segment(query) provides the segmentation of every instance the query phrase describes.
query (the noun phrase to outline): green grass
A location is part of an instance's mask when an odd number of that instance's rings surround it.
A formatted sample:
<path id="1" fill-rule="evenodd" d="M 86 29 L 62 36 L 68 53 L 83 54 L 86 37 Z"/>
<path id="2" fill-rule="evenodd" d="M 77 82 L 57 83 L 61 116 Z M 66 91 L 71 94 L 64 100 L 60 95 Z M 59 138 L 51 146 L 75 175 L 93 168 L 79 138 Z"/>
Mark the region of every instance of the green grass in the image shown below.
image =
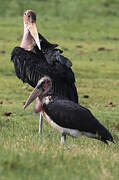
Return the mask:
<path id="1" fill-rule="evenodd" d="M 79 0 L 74 1 L 62 0 L 49 0 L 33 1 L 29 0 L 19 1 L 15 0 L 7 1 L 0 1 L 1 6 L 0 11 L 0 180 L 35 180 L 39 179 L 44 180 L 69 180 L 93 180 L 118 180 L 119 178 L 119 92 L 119 10 L 119 0 Z M 99 141 L 83 137 L 79 139 L 67 138 L 67 143 L 64 147 L 60 143 L 60 134 L 44 122 L 43 127 L 43 136 L 39 138 L 38 129 L 38 123 L 39 115 L 33 114 L 33 103 L 27 110 L 23 111 L 23 105 L 32 89 L 29 85 L 23 84 L 20 80 L 16 78 L 13 65 L 10 61 L 10 55 L 13 47 L 20 45 L 21 39 L 23 32 L 22 14 L 25 9 L 34 9 L 37 13 L 38 29 L 49 41 L 60 44 L 60 48 L 64 50 L 64 55 L 71 59 L 76 78 L 76 85 L 78 89 L 79 97 L 79 102 L 84 106 L 88 107 L 101 123 L 105 125 L 111 132 L 115 140 L 115 144 L 110 143 L 108 146 Z M 9 117 L 5 114 L 9 112 L 13 113 Z M 83 98 L 86 94 L 90 98 Z"/>

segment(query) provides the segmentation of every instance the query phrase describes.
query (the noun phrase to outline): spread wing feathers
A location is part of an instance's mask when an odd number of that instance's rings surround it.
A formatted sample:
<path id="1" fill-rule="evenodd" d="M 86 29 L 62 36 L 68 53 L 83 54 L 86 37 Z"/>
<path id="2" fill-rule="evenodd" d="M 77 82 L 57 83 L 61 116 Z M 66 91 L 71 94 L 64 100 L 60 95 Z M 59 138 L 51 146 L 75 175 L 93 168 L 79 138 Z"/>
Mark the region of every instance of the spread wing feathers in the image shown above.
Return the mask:
<path id="1" fill-rule="evenodd" d="M 65 128 L 76 129 L 82 132 L 92 133 L 93 134 L 97 135 L 97 138 L 105 142 L 107 141 L 105 140 L 113 141 L 112 135 L 110 133 L 92 114 L 89 110 L 71 101 L 62 99 L 54 98 L 54 100 L 50 102 L 50 103 L 46 105 L 44 104 L 43 106 L 44 110 L 53 121 L 60 126 Z"/>
<path id="2" fill-rule="evenodd" d="M 72 64 L 70 60 L 62 55 L 60 54 L 64 51 L 62 51 L 59 49 L 55 49 L 47 51 L 47 53 L 45 53 L 45 56 L 48 63 L 53 65 L 54 62 L 58 61 L 62 64 L 68 67 L 69 69 L 72 65 Z"/>
<path id="3" fill-rule="evenodd" d="M 34 87 L 36 86 L 39 79 L 45 75 L 50 76 L 53 82 L 53 87 L 56 93 L 61 94 L 59 95 L 64 95 L 73 101 L 78 102 L 78 97 L 76 88 L 74 82 L 75 84 L 75 78 L 73 73 L 71 69 L 57 61 L 55 61 L 53 65 L 47 63 L 46 59 L 43 53 L 40 50 L 38 55 L 30 51 L 27 51 L 22 48 L 18 47 L 17 47 L 12 50 L 11 60 L 13 61 L 16 74 L 18 78 Z"/>
<path id="4" fill-rule="evenodd" d="M 13 61 L 16 74 L 18 78 L 22 80 L 22 81 L 30 84 L 31 86 L 35 87 L 38 81 L 43 75 L 44 74 L 40 71 L 38 72 L 36 66 L 39 61 L 38 60 L 35 54 L 29 51 L 25 51 L 25 50 L 19 47 L 15 47 L 17 48 L 14 48 L 12 52 L 11 59 Z"/>
<path id="5" fill-rule="evenodd" d="M 48 39 L 47 41 L 39 32 L 39 37 L 41 45 L 42 51 L 43 52 L 47 52 L 47 51 L 55 48 L 59 45 L 57 44 L 53 44 L 49 42 L 48 43 Z"/>
<path id="6" fill-rule="evenodd" d="M 43 52 L 46 59 L 49 64 L 54 65 L 52 64 L 56 61 L 58 61 L 62 64 L 68 67 L 69 69 L 72 65 L 72 62 L 67 58 L 60 54 L 64 52 L 63 51 L 59 49 L 55 49 L 58 45 L 59 44 L 55 44 L 49 43 L 39 32 L 39 36 L 42 52 Z M 39 49 L 37 45 L 36 44 L 32 50 L 32 52 L 33 52 L 37 54 L 41 53 L 40 52 Z"/>
<path id="7" fill-rule="evenodd" d="M 44 54 L 48 52 L 47 51 L 55 49 L 58 45 L 59 44 L 53 44 L 49 42 L 48 43 L 48 39 L 47 41 L 39 32 L 39 41 L 40 39 L 41 50 Z M 39 49 L 37 45 L 34 45 L 33 50 L 32 48 L 32 52 L 36 53 L 37 54 L 41 53 L 39 51 Z"/>

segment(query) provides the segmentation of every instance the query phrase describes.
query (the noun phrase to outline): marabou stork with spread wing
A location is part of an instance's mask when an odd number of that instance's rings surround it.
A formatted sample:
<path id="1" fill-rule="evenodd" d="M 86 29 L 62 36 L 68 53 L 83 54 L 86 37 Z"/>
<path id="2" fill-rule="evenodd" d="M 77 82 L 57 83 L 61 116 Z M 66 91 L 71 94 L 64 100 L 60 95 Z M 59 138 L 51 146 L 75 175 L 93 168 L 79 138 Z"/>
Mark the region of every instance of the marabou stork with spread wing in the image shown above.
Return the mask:
<path id="1" fill-rule="evenodd" d="M 75 78 L 71 68 L 72 64 L 69 59 L 60 54 L 63 52 L 59 49 L 55 48 L 59 45 L 49 43 L 39 32 L 38 34 L 36 23 L 36 17 L 35 13 L 31 10 L 28 10 L 24 12 L 24 18 L 23 16 L 24 24 L 24 32 L 22 41 L 20 47 L 15 47 L 12 52 L 11 59 L 13 61 L 15 70 L 17 77 L 23 81 L 24 83 L 28 83 L 29 84 L 33 87 L 35 87 L 40 79 L 45 75 L 49 76 L 52 80 L 53 85 L 49 93 L 53 93 L 57 95 L 63 96 L 77 103 L 78 103 L 78 96 L 77 91 L 75 85 Z M 40 102 L 38 97 L 37 99 L 37 103 L 35 107 L 36 111 L 39 112 L 40 110 Z M 42 131 L 42 125 L 41 116 L 40 119 L 40 125 L 39 130 L 41 134 Z"/>
<path id="2" fill-rule="evenodd" d="M 106 143 L 109 143 L 106 141 L 110 141 L 114 142 L 111 133 L 98 121 L 88 109 L 70 100 L 65 99 L 59 96 L 55 96 L 54 94 L 49 94 L 50 90 L 52 87 L 52 82 L 50 78 L 45 76 L 46 77 L 41 78 L 36 87 L 28 99 L 25 104 L 24 109 L 37 97 L 39 97 L 41 104 L 42 113 L 47 122 L 61 133 L 61 143 L 65 143 L 66 138 L 66 134 L 74 137 L 78 137 L 84 134 L 85 135 L 89 137 L 97 139 L 102 141 Z"/>

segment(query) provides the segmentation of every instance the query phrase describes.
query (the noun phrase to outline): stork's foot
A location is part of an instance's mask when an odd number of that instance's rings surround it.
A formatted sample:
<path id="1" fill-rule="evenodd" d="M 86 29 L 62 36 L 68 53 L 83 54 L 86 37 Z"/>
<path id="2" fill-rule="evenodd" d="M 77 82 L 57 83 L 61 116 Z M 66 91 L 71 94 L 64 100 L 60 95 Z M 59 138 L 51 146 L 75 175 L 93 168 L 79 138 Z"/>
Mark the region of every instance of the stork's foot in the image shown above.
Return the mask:
<path id="1" fill-rule="evenodd" d="M 66 142 L 66 134 L 62 134 L 61 137 L 61 144 L 65 144 Z"/>

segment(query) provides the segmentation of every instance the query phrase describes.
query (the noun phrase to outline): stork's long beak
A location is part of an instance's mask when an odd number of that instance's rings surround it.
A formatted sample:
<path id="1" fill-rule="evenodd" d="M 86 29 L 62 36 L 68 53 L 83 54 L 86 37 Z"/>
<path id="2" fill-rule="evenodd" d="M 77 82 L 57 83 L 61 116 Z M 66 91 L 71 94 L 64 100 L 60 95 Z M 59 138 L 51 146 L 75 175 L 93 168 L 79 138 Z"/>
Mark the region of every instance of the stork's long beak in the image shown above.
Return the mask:
<path id="1" fill-rule="evenodd" d="M 26 109 L 26 107 L 30 105 L 36 98 L 42 94 L 42 88 L 41 87 L 37 88 L 37 86 L 32 92 L 28 99 L 27 100 L 24 106 L 24 109 Z"/>
<path id="2" fill-rule="evenodd" d="M 37 27 L 35 22 L 31 23 L 30 22 L 27 26 L 27 27 L 35 41 L 39 49 L 41 50 L 41 47 L 38 33 Z"/>

